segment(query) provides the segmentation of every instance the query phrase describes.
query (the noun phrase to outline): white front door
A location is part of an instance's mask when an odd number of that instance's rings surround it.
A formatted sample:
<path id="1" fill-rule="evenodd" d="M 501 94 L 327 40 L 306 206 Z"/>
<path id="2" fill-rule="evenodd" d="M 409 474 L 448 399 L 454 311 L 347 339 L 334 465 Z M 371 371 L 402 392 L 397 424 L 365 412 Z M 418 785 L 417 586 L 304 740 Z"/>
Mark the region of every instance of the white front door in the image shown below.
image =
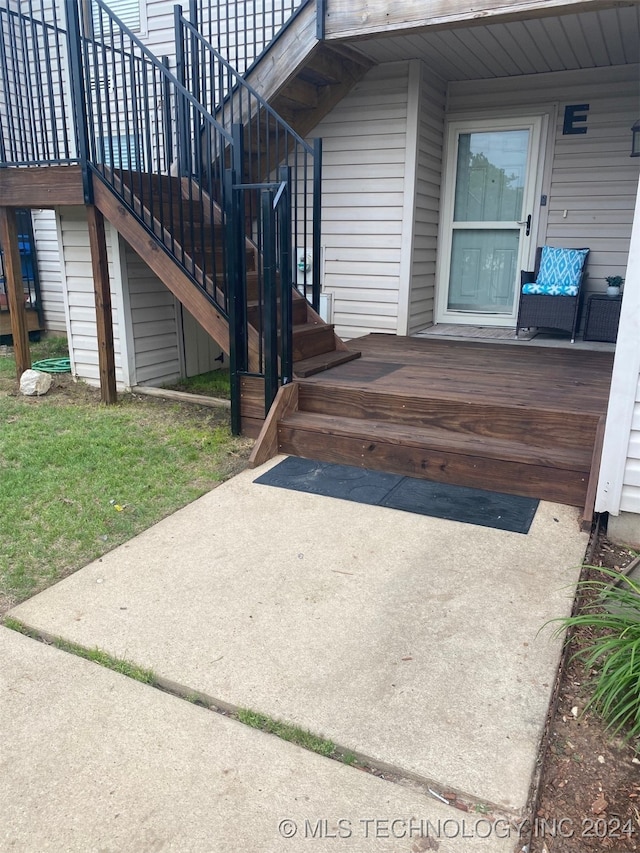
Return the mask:
<path id="1" fill-rule="evenodd" d="M 450 123 L 448 133 L 448 151 L 439 272 L 438 322 L 507 326 L 514 324 L 516 319 L 519 276 L 524 262 L 528 262 L 533 234 L 534 202 L 538 189 L 536 180 L 540 147 L 542 116 L 526 119 L 496 121 L 459 121 Z"/>

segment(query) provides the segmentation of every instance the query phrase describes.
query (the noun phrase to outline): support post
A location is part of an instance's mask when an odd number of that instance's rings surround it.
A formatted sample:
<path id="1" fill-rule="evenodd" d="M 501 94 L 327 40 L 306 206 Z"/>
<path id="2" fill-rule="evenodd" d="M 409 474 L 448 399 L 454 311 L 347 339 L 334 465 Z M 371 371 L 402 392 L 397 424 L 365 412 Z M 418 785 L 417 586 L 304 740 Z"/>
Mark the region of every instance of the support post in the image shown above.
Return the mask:
<path id="1" fill-rule="evenodd" d="M 31 362 L 21 265 L 16 214 L 13 208 L 0 207 L 0 240 L 4 253 L 4 268 L 11 327 L 16 364 L 17 377 L 20 378 L 23 372 L 31 367 Z"/>
<path id="2" fill-rule="evenodd" d="M 279 172 L 279 180 L 285 184 L 285 190 L 279 198 L 277 216 L 278 221 L 280 288 L 280 312 L 281 316 L 280 329 L 281 352 L 280 363 L 281 384 L 285 385 L 293 381 L 292 299 L 293 295 L 293 288 L 291 230 L 291 199 L 290 195 L 291 181 L 291 166 L 281 166 Z"/>
<path id="3" fill-rule="evenodd" d="M 316 38 L 320 41 L 325 40 L 325 30 L 326 8 L 326 0 L 317 0 L 316 7 Z"/>
<path id="4" fill-rule="evenodd" d="M 231 402 L 231 430 L 234 435 L 240 435 L 242 426 L 240 374 L 247 371 L 247 350 L 246 323 L 244 319 L 244 301 L 242 295 L 242 269 L 239 262 L 239 240 L 244 244 L 243 233 L 238 227 L 237 206 L 237 198 L 240 194 L 234 187 L 236 174 L 232 171 L 227 171 L 224 176 L 225 223 L 226 231 L 227 299 L 229 323 L 229 359 Z"/>
<path id="5" fill-rule="evenodd" d="M 180 169 L 181 176 L 188 176 L 192 175 L 192 169 L 189 139 L 189 103 L 180 93 L 176 91 L 176 108 L 178 164 Z M 186 64 L 184 30 L 182 22 L 182 6 L 174 5 L 174 24 L 176 59 L 176 76 L 181 86 L 186 88 Z"/>
<path id="6" fill-rule="evenodd" d="M 321 274 L 321 249 L 322 201 L 322 138 L 316 138 L 313 142 L 314 148 L 313 171 L 313 196 L 312 249 L 312 304 L 313 310 L 319 313 L 320 307 Z"/>
<path id="7" fill-rule="evenodd" d="M 77 0 L 65 0 L 65 5 L 67 21 L 67 38 L 71 88 L 76 139 L 77 151 L 83 178 L 84 200 L 88 205 L 93 203 L 93 196 L 92 177 L 89 169 L 90 149 L 84 82 L 82 42 L 82 26 L 87 22 L 81 22 Z"/>
<path id="8" fill-rule="evenodd" d="M 276 263 L 276 238 L 275 217 L 273 209 L 274 192 L 266 189 L 261 192 L 261 205 L 263 237 L 263 248 L 264 316 L 264 365 L 265 387 L 265 417 L 269 411 L 277 393 L 279 385 L 278 354 L 277 306 Z"/>
<path id="9" fill-rule="evenodd" d="M 104 404 L 112 404 L 117 402 L 112 312 L 105 230 L 103 214 L 93 205 L 88 205 L 87 210 L 90 246 L 91 252 L 96 312 L 101 399 Z"/>

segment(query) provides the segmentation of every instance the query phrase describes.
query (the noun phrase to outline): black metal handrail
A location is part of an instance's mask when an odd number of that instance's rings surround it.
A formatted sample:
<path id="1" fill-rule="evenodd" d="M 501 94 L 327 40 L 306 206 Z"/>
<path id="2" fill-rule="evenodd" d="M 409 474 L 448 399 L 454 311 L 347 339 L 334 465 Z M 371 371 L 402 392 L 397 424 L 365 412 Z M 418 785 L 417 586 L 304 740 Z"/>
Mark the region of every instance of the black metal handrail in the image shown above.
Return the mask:
<path id="1" fill-rule="evenodd" d="M 242 160 L 236 159 L 235 166 L 239 181 L 245 184 L 257 184 L 276 180 L 279 167 L 285 165 L 291 168 L 290 188 L 291 238 L 295 254 L 291 253 L 292 279 L 317 312 L 319 306 L 320 284 L 321 204 L 321 148 L 319 139 L 311 145 L 304 140 L 203 36 L 183 15 L 181 7 L 176 6 L 176 38 L 177 74 L 181 81 L 217 120 L 222 127 L 229 129 L 239 124 L 243 127 Z M 257 194 L 245 196 L 246 225 L 249 236 L 259 215 Z M 216 154 L 203 142 L 200 153 L 203 173 L 216 166 Z M 194 137 L 201 135 L 201 130 L 197 126 L 191 130 Z M 301 257 L 304 261 L 298 269 L 297 261 Z M 305 264 L 310 256 L 311 265 Z"/>
<path id="2" fill-rule="evenodd" d="M 191 0 L 189 12 L 190 18 L 210 44 L 223 54 L 239 74 L 245 75 L 294 17 L 311 0 L 269 0 L 265 3 L 261 0 Z"/>
<path id="3" fill-rule="evenodd" d="M 239 433 L 241 429 L 240 385 L 242 376 L 257 375 L 264 377 L 264 412 L 269 411 L 280 385 L 289 384 L 293 379 L 293 337 L 292 333 L 293 289 L 291 255 L 291 168 L 285 165 L 279 169 L 279 183 L 245 184 L 237 183 L 234 170 L 227 173 L 227 202 L 226 220 L 232 254 L 229 261 L 230 274 L 236 282 L 230 307 L 230 326 L 237 345 L 231 355 L 232 430 Z M 251 285 L 249 285 L 241 249 L 242 241 L 234 243 L 233 235 L 240 233 L 247 197 L 256 195 L 259 199 L 254 227 L 259 260 Z M 258 334 L 257 362 L 250 359 L 248 342 L 252 330 Z"/>
<path id="4" fill-rule="evenodd" d="M 92 172 L 105 182 L 136 218 L 226 317 L 228 313 L 228 293 L 224 268 L 226 249 L 222 217 L 225 156 L 233 143 L 231 132 L 225 129 L 168 69 L 168 63 L 155 57 L 106 5 L 102 0 L 82 4 L 79 18 L 81 75 L 84 89 L 78 97 L 83 99 L 86 119 L 87 157 Z M 205 175 L 198 168 L 198 152 L 202 143 L 213 153 L 212 166 Z M 184 126 L 199 128 L 199 138 L 182 131 Z M 75 0 L 67 0 L 70 17 L 77 8 Z"/>
<path id="5" fill-rule="evenodd" d="M 68 97 L 69 83 L 66 61 L 64 57 L 67 34 L 58 17 L 58 8 L 55 2 L 47 7 L 48 21 L 45 15 L 44 0 L 36 4 L 30 0 L 25 4 L 26 12 L 0 7 L 0 153 L 0 166 L 33 166 L 78 163 L 78 157 L 74 137 L 71 103 Z"/>

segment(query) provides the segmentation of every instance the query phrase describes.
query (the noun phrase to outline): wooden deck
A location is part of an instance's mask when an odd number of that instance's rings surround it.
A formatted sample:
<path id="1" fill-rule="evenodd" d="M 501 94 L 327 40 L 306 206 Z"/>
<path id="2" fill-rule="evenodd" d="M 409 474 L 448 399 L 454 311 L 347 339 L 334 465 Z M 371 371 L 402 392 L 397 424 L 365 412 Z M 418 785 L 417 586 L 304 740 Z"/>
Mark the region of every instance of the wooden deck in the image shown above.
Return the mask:
<path id="1" fill-rule="evenodd" d="M 599 425 L 606 412 L 613 361 L 613 353 L 566 348 L 545 348 L 526 345 L 420 339 L 373 334 L 351 342 L 363 354 L 360 359 L 297 382 L 297 408 L 290 404 L 277 423 L 277 447 L 281 452 L 544 499 L 585 507 Z"/>

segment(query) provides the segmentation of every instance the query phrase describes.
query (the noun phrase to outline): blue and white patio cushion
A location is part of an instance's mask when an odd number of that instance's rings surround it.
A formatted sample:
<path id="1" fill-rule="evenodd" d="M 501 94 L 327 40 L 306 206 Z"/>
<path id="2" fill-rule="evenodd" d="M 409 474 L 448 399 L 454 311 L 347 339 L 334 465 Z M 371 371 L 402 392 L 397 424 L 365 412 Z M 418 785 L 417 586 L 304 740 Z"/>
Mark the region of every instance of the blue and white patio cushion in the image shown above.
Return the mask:
<path id="1" fill-rule="evenodd" d="M 522 294 L 534 294 L 572 296 L 578 295 L 583 268 L 589 249 L 567 249 L 543 246 L 539 271 L 535 282 L 523 285 Z"/>

